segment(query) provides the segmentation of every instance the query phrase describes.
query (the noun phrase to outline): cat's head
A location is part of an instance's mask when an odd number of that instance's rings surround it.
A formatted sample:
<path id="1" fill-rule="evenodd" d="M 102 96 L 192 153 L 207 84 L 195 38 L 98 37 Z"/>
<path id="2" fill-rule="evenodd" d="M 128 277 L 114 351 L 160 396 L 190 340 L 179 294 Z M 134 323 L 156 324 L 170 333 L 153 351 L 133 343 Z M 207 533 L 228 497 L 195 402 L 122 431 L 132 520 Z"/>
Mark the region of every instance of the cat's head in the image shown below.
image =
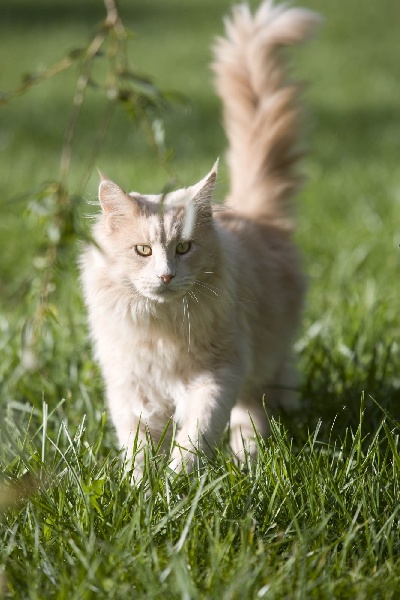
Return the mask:
<path id="1" fill-rule="evenodd" d="M 129 194 L 125 192 L 115 183 L 102 175 L 99 190 L 99 196 L 102 212 L 95 229 L 95 239 L 107 257 L 115 278 L 132 288 L 132 293 L 159 302 L 169 302 L 182 297 L 195 286 L 196 281 L 207 279 L 207 273 L 212 272 L 219 249 L 218 241 L 213 222 L 211 199 L 217 172 L 218 161 L 208 175 L 195 185 L 163 195 L 142 195 L 133 192 Z"/>

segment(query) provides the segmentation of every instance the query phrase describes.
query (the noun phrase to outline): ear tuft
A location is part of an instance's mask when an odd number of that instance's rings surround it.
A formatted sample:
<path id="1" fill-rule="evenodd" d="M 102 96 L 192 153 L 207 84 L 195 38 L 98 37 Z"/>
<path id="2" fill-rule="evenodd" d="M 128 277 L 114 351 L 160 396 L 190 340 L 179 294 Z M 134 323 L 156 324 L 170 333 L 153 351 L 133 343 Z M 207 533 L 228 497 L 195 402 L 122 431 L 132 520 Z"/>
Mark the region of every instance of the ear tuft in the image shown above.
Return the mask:
<path id="1" fill-rule="evenodd" d="M 109 179 L 101 170 L 97 168 L 98 175 L 99 175 L 101 183 L 103 181 L 109 180 Z"/>
<path id="2" fill-rule="evenodd" d="M 218 172 L 219 162 L 219 157 L 218 157 L 215 162 L 210 172 L 211 173 L 215 173 L 216 176 Z"/>
<path id="3" fill-rule="evenodd" d="M 219 158 L 214 164 L 210 172 L 195 186 L 195 200 L 205 202 L 211 203 L 212 198 L 212 194 L 214 190 L 218 170 Z"/>
<path id="4" fill-rule="evenodd" d="M 217 159 L 209 173 L 198 183 L 187 189 L 189 199 L 186 204 L 186 210 L 185 221 L 183 231 L 183 235 L 184 239 L 188 239 L 191 237 L 196 221 L 208 222 L 212 217 L 212 206 L 211 208 L 212 195 L 215 185 L 217 174 L 219 159 Z"/>

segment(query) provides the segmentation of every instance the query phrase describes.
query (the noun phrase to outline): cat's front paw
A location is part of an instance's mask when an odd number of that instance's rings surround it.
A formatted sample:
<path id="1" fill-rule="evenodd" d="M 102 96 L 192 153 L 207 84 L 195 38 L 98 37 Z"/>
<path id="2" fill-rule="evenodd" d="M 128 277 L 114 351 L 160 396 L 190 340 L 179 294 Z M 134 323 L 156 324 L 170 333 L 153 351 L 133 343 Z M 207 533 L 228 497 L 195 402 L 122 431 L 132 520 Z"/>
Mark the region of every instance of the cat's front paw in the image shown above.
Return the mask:
<path id="1" fill-rule="evenodd" d="M 188 450 L 184 448 L 176 446 L 174 449 L 171 456 L 171 460 L 169 464 L 169 468 L 176 473 L 183 471 L 192 472 L 195 466 L 197 458 L 193 450 Z"/>

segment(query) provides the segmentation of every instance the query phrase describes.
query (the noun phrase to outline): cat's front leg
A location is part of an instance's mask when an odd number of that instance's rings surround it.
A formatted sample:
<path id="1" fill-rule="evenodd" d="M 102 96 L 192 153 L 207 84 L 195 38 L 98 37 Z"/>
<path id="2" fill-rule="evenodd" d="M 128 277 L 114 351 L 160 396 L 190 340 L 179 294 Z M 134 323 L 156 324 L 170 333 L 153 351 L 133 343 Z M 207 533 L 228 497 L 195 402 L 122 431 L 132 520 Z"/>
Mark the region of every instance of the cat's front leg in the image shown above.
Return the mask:
<path id="1" fill-rule="evenodd" d="M 198 449 L 208 454 L 212 453 L 213 448 L 220 440 L 229 420 L 230 414 L 238 396 L 242 379 L 242 368 L 235 363 L 216 370 L 206 372 L 198 376 L 193 380 L 188 388 L 186 398 L 181 400 L 177 403 L 175 417 L 179 428 L 175 440 L 175 446 L 172 453 L 170 467 L 175 471 L 179 471 L 186 467 L 190 472 L 196 463 L 196 450 Z"/>
<path id="2" fill-rule="evenodd" d="M 141 479 L 143 474 L 144 456 L 144 449 L 147 443 L 146 429 L 140 419 L 131 417 L 128 422 L 119 421 L 114 420 L 115 426 L 120 448 L 122 449 L 125 467 L 127 471 L 132 470 L 133 478 L 137 481 Z"/>
<path id="3" fill-rule="evenodd" d="M 122 456 L 127 470 L 133 469 L 133 475 L 135 479 L 140 479 L 144 460 L 144 454 L 143 450 L 147 442 L 146 425 L 141 413 L 141 407 L 142 403 L 139 398 L 135 398 L 135 394 L 130 385 L 126 384 L 122 386 L 108 386 L 108 402 L 111 415 L 118 439 L 119 446 L 123 452 Z"/>

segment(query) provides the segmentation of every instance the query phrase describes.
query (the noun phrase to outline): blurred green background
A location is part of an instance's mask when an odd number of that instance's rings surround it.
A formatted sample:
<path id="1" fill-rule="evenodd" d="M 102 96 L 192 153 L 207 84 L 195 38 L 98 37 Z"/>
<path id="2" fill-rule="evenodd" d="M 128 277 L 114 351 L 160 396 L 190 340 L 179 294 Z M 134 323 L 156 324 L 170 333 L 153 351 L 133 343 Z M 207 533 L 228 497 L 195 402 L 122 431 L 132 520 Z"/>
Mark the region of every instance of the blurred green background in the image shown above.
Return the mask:
<path id="1" fill-rule="evenodd" d="M 294 74 L 309 83 L 304 92 L 307 110 L 309 153 L 302 166 L 308 180 L 298 199 L 298 238 L 310 284 L 303 322 L 296 345 L 300 375 L 301 413 L 282 417 L 287 434 L 276 427 L 253 470 L 238 472 L 224 451 L 208 463 L 203 474 L 169 480 L 159 460 L 148 460 L 145 486 L 130 486 L 117 457 L 115 432 L 106 416 L 102 380 L 92 358 L 76 265 L 78 250 L 89 224 L 84 214 L 95 209 L 88 202 L 96 199 L 98 175 L 89 165 L 97 133 L 107 110 L 106 97 L 90 86 L 74 136 L 66 211 L 57 214 L 59 196 L 42 184 L 59 179 L 60 156 L 72 108 L 79 63 L 0 107 L 0 510 L 14 498 L 34 491 L 33 497 L 1 515 L 0 598 L 63 598 L 202 597 L 395 598 L 398 591 L 399 538 L 398 531 L 398 427 L 400 399 L 400 318 L 399 303 L 400 235 L 400 0 L 303 0 L 305 5 L 320 12 L 326 19 L 315 41 L 291 53 Z M 161 89 L 183 93 L 189 101 L 165 108 L 166 144 L 172 151 L 166 170 L 142 128 L 118 105 L 95 164 L 125 188 L 158 193 L 175 173 L 179 183 L 190 184 L 202 177 L 225 149 L 219 102 L 214 93 L 209 67 L 213 37 L 223 31 L 222 18 L 232 3 L 227 0 L 120 0 L 120 11 L 125 25 L 135 33 L 129 41 L 129 61 L 134 72 L 149 75 Z M 26 74 L 40 72 L 87 43 L 106 14 L 102 0 L 0 0 L 0 93 L 19 87 Z M 222 159 L 216 198 L 222 199 L 229 179 Z M 385 433 L 379 429 L 383 414 L 375 402 L 389 411 Z M 100 57 L 93 77 L 100 81 L 105 72 Z"/>

